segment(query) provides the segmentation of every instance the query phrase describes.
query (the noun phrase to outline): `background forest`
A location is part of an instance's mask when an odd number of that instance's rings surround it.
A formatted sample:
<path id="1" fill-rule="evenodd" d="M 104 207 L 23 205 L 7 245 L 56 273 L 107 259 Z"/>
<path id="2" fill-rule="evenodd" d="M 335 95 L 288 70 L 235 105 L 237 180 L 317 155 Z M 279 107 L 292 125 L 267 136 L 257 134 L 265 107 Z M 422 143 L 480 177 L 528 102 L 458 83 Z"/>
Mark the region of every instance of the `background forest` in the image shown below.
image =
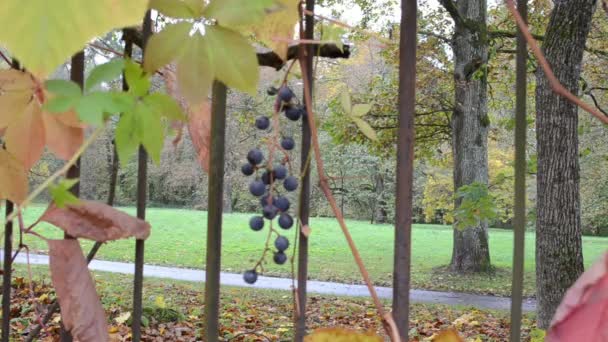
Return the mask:
<path id="1" fill-rule="evenodd" d="M 378 223 L 391 223 L 394 217 L 394 182 L 397 111 L 397 27 L 387 10 L 394 2 L 370 3 L 364 2 L 360 27 L 380 30 L 378 37 L 337 30 L 328 33 L 350 44 L 351 58 L 347 60 L 319 60 L 316 66 L 319 77 L 315 86 L 316 108 L 321 124 L 320 137 L 333 191 L 346 217 Z M 417 157 L 415 167 L 414 218 L 416 223 L 453 224 L 454 194 L 450 120 L 454 105 L 449 19 L 444 8 L 431 4 L 421 5 L 418 63 L 418 90 L 416 125 Z M 513 126 L 512 108 L 515 100 L 513 71 L 515 63 L 514 36 L 515 28 L 504 6 L 495 6 L 489 10 L 488 31 L 490 38 L 488 72 L 488 140 L 489 188 L 496 214 L 490 223 L 491 227 L 510 228 L 513 215 L 512 191 L 513 187 Z M 258 201 L 247 193 L 247 180 L 240 175 L 240 165 L 246 160 L 242 157 L 259 139 L 259 133 L 250 128 L 258 115 L 269 115 L 273 100 L 264 90 L 277 83 L 279 75 L 271 68 L 262 68 L 258 94 L 254 97 L 231 90 L 228 100 L 227 147 L 224 208 L 226 212 L 250 212 L 255 210 Z M 151 206 L 192 208 L 202 210 L 207 209 L 206 176 L 193 156 L 194 148 L 186 133 L 176 146 L 171 136 L 166 139 L 160 164 L 149 164 L 149 201 Z M 588 235 L 608 235 L 608 174 L 602 172 L 608 165 L 608 131 L 589 116 L 581 115 L 579 127 L 581 178 L 581 213 L 583 232 Z M 604 51 L 608 27 L 604 14 L 597 10 L 587 46 L 581 82 L 583 98 L 602 108 L 606 107 L 608 84 L 601 73 L 608 61 L 608 53 Z M 82 162 L 81 194 L 88 199 L 102 200 L 107 197 L 113 147 L 110 132 L 85 153 Z M 368 140 L 344 113 L 339 100 L 341 93 L 351 91 L 354 103 L 371 103 L 373 108 L 367 118 L 377 134 L 377 141 Z M 534 134 L 535 114 L 529 109 L 527 202 L 530 230 L 535 228 L 536 155 Z M 126 167 L 120 168 L 116 194 L 117 204 L 127 206 L 134 205 L 136 196 L 136 157 Z M 121 39 L 116 33 L 99 40 L 86 51 L 87 70 L 116 56 L 110 52 L 120 50 Z M 548 0 L 533 1 L 530 10 L 530 25 L 534 33 L 541 38 L 550 10 Z M 313 167 L 311 216 L 331 216 L 331 211 L 321 192 Z M 38 183 L 63 164 L 48 153 L 32 172 L 31 184 Z M 536 64 L 534 60 L 529 60 L 529 94 L 534 93 Z M 298 92 L 301 87 L 301 79 L 292 79 L 289 84 Z M 528 108 L 534 108 L 534 96 L 529 96 Z M 344 6 L 329 3 L 338 13 Z M 59 76 L 68 76 L 67 66 Z M 299 132 L 295 130 L 291 133 L 297 141 Z M 159 76 L 155 87 L 163 87 Z"/>

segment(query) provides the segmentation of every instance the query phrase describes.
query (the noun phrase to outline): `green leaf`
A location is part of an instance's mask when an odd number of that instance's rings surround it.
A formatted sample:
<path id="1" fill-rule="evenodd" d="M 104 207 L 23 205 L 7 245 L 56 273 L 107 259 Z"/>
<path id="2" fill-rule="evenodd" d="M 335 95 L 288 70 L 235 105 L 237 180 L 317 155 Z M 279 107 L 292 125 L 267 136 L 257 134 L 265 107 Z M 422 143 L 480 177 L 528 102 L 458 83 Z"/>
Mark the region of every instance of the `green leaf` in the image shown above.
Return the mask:
<path id="1" fill-rule="evenodd" d="M 136 116 L 132 112 L 127 112 L 122 114 L 117 125 L 115 133 L 115 137 L 117 153 L 122 167 L 126 167 L 130 158 L 137 150 L 140 144 L 139 129 Z"/>
<path id="2" fill-rule="evenodd" d="M 360 118 L 369 113 L 373 105 L 369 104 L 357 104 L 353 106 L 352 111 L 350 114 L 351 116 Z"/>
<path id="3" fill-rule="evenodd" d="M 162 116 L 167 118 L 171 120 L 176 120 L 185 121 L 186 117 L 182 110 L 181 106 L 170 96 L 166 94 L 162 93 L 153 93 L 144 98 L 143 101 L 147 106 L 151 108 L 157 112 Z"/>
<path id="4" fill-rule="evenodd" d="M 217 78 L 229 87 L 237 89 L 255 96 L 257 89 L 259 77 L 259 70 L 256 52 L 252 45 L 243 36 L 236 32 L 217 26 L 207 26 L 205 36 L 207 44 L 210 63 Z"/>
<path id="5" fill-rule="evenodd" d="M 79 102 L 77 103 L 75 108 L 81 121 L 93 125 L 98 126 L 103 125 L 104 121 L 104 115 L 105 102 L 107 101 L 106 94 L 99 92 L 94 92 L 81 98 Z"/>
<path id="6" fill-rule="evenodd" d="M 45 81 L 45 88 L 50 92 L 59 96 L 70 97 L 77 97 L 81 95 L 82 91 L 79 85 L 72 81 L 66 80 L 55 79 L 53 80 L 49 80 Z"/>
<path id="7" fill-rule="evenodd" d="M 85 91 L 90 91 L 91 89 L 104 82 L 108 82 L 117 79 L 121 75 L 125 65 L 124 59 L 115 59 L 111 61 L 97 66 L 90 72 L 90 73 L 85 83 Z"/>
<path id="8" fill-rule="evenodd" d="M 75 195 L 70 192 L 70 190 L 73 186 L 79 182 L 79 179 L 65 179 L 61 180 L 58 184 L 49 186 L 49 190 L 51 197 L 58 208 L 63 208 L 69 204 L 76 204 L 80 201 Z"/>
<path id="9" fill-rule="evenodd" d="M 206 40 L 200 34 L 196 34 L 187 41 L 186 48 L 182 56 L 177 63 L 177 79 L 180 93 L 190 104 L 198 104 L 207 99 L 214 77 L 213 68 L 212 70 L 207 51 L 208 50 Z"/>
<path id="10" fill-rule="evenodd" d="M 203 11 L 203 0 L 151 0 L 149 7 L 158 11 L 164 15 L 175 18 L 179 18 L 190 19 L 197 18 L 201 16 Z"/>
<path id="11" fill-rule="evenodd" d="M 125 77 L 129 88 L 129 92 L 132 93 L 136 96 L 144 96 L 149 91 L 151 84 L 150 80 L 143 70 L 140 65 L 130 60 L 127 60 L 125 66 Z"/>
<path id="12" fill-rule="evenodd" d="M 367 122 L 361 119 L 356 117 L 352 117 L 352 119 L 359 128 L 362 133 L 372 140 L 377 140 L 376 132 L 374 130 Z"/>
<path id="13" fill-rule="evenodd" d="M 80 50 L 93 38 L 104 34 L 113 29 L 138 25 L 146 12 L 149 0 L 97 0 L 93 1 L 73 0 L 61 0 L 29 1 L 25 3 L 21 0 L 1 0 L 0 5 L 0 22 L 5 29 L 0 30 L 0 42 L 25 68 L 38 76 L 44 76 L 49 74 L 73 55 Z"/>
<path id="14" fill-rule="evenodd" d="M 139 129 L 141 142 L 148 154 L 155 163 L 159 164 L 162 149 L 164 141 L 164 130 L 160 116 L 157 112 L 148 107 L 145 103 L 142 102 L 135 107 L 135 114 L 137 117 L 138 124 L 140 125 Z"/>
<path id="15" fill-rule="evenodd" d="M 179 58 L 185 51 L 190 38 L 189 33 L 192 28 L 192 24 L 185 22 L 178 22 L 180 23 L 168 25 L 160 32 L 151 36 L 146 47 L 146 51 L 144 59 L 144 70 L 150 73 L 152 73 L 164 66 Z"/>
<path id="16" fill-rule="evenodd" d="M 342 107 L 347 114 L 350 115 L 352 111 L 352 106 L 350 93 L 349 93 L 348 89 L 345 89 L 341 94 L 340 100 L 341 102 Z"/>
<path id="17" fill-rule="evenodd" d="M 70 110 L 75 107 L 75 106 L 79 101 L 81 97 L 68 97 L 61 96 L 52 98 L 44 103 L 43 108 L 46 111 L 52 113 L 63 113 Z"/>
<path id="18" fill-rule="evenodd" d="M 215 19 L 219 25 L 230 28 L 234 28 L 240 26 L 252 25 L 258 22 L 274 7 L 278 7 L 276 0 L 212 0 L 203 11 L 203 16 L 210 19 Z"/>

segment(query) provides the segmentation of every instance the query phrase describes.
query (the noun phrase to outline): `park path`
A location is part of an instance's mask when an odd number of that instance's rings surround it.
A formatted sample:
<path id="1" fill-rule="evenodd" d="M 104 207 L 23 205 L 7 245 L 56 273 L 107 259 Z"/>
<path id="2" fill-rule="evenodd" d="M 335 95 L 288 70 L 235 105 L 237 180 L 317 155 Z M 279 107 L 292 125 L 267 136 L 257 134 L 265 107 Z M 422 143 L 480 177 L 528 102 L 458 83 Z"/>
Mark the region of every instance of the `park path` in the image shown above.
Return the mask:
<path id="1" fill-rule="evenodd" d="M 469 306 L 486 309 L 509 310 L 510 306 L 510 298 L 462 293 L 421 290 L 413 289 L 410 293 L 411 302 L 419 303 Z M 309 280 L 307 286 L 308 292 L 317 294 L 358 297 L 369 297 L 367 286 L 359 285 Z M 221 272 L 221 285 L 264 289 L 291 290 L 292 279 L 260 276 L 254 285 L 245 284 L 240 274 Z M 144 265 L 144 276 L 196 282 L 205 282 L 205 274 L 203 270 L 199 270 L 151 265 Z M 127 274 L 134 274 L 134 265 L 130 263 L 117 262 L 97 260 L 93 260 L 89 265 L 90 270 Z M 48 256 L 37 254 L 29 254 L 30 264 L 48 265 Z M 386 287 L 376 287 L 379 297 L 387 299 L 392 298 L 392 288 Z M 532 299 L 525 299 L 523 306 L 523 311 L 535 311 L 536 301 Z M 15 260 L 16 263 L 27 263 L 26 253 L 20 253 Z"/>

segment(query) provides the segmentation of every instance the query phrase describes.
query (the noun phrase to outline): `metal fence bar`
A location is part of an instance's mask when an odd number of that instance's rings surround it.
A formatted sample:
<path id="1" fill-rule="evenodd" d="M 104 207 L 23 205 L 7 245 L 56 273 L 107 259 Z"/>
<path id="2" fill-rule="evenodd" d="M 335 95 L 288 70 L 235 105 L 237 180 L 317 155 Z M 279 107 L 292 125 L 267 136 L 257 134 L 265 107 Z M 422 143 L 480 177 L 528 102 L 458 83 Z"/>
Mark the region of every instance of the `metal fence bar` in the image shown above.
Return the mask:
<path id="1" fill-rule="evenodd" d="M 417 18 L 417 0 L 401 0 L 401 12 L 399 86 L 399 101 L 398 105 L 399 117 L 397 150 L 395 239 L 394 248 L 393 290 L 393 316 L 402 340 L 407 341 L 409 328 L 409 300 L 410 282 L 411 248 L 412 206 L 414 147 L 414 118 L 415 112 L 416 78 Z"/>
<path id="2" fill-rule="evenodd" d="M 520 341 L 521 333 L 521 327 L 523 292 L 525 235 L 526 213 L 526 170 L 527 166 L 526 159 L 526 141 L 527 125 L 526 116 L 527 58 L 526 41 L 519 29 L 517 36 L 516 75 L 515 140 L 515 168 L 514 221 L 513 275 L 511 293 L 511 319 L 510 342 Z M 517 4 L 518 10 L 524 20 L 527 21 L 527 0 L 518 0 Z"/>
<path id="3" fill-rule="evenodd" d="M 297 297 L 298 309 L 296 316 L 296 327 L 295 342 L 301 342 L 307 333 L 306 320 L 307 294 L 308 262 L 308 237 L 300 232 L 298 239 Z M 311 152 L 311 131 L 307 120 L 303 118 L 302 123 L 301 154 L 301 169 L 304 173 L 302 180 L 299 208 L 299 217 L 302 227 L 309 224 L 310 202 L 310 167 L 307 167 L 307 161 Z M 313 57 L 316 53 L 314 46 L 307 46 L 307 52 L 306 59 L 308 78 L 309 82 L 308 85 L 310 94 L 313 94 Z M 314 39 L 314 17 L 308 13 L 305 17 L 304 39 Z M 306 0 L 306 9 L 310 13 L 314 13 L 315 0 Z"/>
<path id="4" fill-rule="evenodd" d="M 206 341 L 214 342 L 219 340 L 219 323 L 220 289 L 221 255 L 222 226 L 225 151 L 227 86 L 216 80 L 213 85 L 212 94 L 211 140 L 210 161 L 208 184 L 208 205 L 206 259 L 205 306 L 205 327 Z"/>
<path id="5" fill-rule="evenodd" d="M 134 275 L 133 298 L 132 333 L 132 341 L 137 342 L 141 341 L 141 322 L 143 310 L 143 297 L 142 299 L 143 285 L 144 251 L 145 245 L 144 240 L 137 239 L 135 249 L 135 266 Z M 147 173 L 148 155 L 141 145 L 138 152 L 137 196 L 137 217 L 143 220 L 145 219 L 147 198 L 147 185 L 148 187 Z M 143 21 L 142 54 L 145 55 L 145 48 L 148 40 L 151 35 L 152 29 L 151 12 L 147 11 Z"/>
<path id="6" fill-rule="evenodd" d="M 4 252 L 3 275 L 3 287 L 2 291 L 3 295 L 2 302 L 2 342 L 8 342 L 10 339 L 10 315 L 11 289 L 12 267 L 12 255 L 13 227 L 12 221 L 10 221 L 5 223 L 4 240 Z M 6 203 L 6 217 L 12 214 L 14 207 L 13 203 L 7 200 Z"/>

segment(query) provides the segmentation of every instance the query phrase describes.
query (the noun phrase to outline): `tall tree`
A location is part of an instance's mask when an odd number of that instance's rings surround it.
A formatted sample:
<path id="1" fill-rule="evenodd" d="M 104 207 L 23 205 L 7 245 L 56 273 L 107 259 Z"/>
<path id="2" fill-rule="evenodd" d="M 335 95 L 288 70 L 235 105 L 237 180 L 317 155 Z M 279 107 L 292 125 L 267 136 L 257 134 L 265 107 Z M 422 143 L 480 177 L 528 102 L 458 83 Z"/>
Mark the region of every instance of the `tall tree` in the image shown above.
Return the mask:
<path id="1" fill-rule="evenodd" d="M 439 0 L 454 21 L 454 31 L 452 45 L 454 57 L 454 72 L 455 102 L 451 121 L 452 127 L 452 145 L 454 160 L 454 189 L 474 183 L 488 184 L 488 156 L 487 139 L 490 122 L 487 111 L 487 72 L 488 53 L 487 8 L 486 0 L 462 0 L 455 2 L 451 0 Z M 490 270 L 490 260 L 488 238 L 488 225 L 486 220 L 481 220 L 476 226 L 455 227 L 452 258 L 450 268 L 458 272 L 478 272 Z M 461 199 L 455 199 L 455 208 L 459 207 Z"/>
<path id="2" fill-rule="evenodd" d="M 537 119 L 536 123 L 538 158 L 537 191 L 537 207 L 536 268 L 539 327 L 546 329 L 565 292 L 583 272 L 583 263 L 580 212 L 579 185 L 578 116 L 577 106 L 564 98 L 554 93 L 545 75 L 539 69 L 537 73 L 536 106 Z M 561 83 L 574 94 L 578 94 L 579 82 L 584 50 L 596 2 L 595 0 L 570 0 L 555 2 L 552 10 L 543 45 L 543 51 L 556 76 Z"/>

